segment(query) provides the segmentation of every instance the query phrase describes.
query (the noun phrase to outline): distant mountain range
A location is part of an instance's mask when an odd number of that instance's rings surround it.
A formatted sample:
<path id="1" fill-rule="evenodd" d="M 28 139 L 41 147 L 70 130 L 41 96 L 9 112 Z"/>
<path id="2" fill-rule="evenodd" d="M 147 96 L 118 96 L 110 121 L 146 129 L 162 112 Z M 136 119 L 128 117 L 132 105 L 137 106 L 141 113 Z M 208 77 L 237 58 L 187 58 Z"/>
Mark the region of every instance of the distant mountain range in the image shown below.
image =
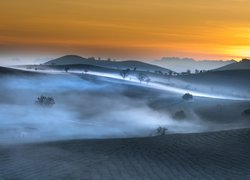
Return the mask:
<path id="1" fill-rule="evenodd" d="M 210 70 L 219 68 L 223 66 L 231 64 L 237 62 L 233 60 L 224 61 L 222 60 L 204 60 L 198 61 L 191 58 L 187 58 L 169 57 L 164 57 L 160 60 L 156 60 L 151 62 L 152 64 L 160 66 L 166 68 L 170 69 L 176 72 L 186 72 L 188 69 L 192 71 L 190 72 L 194 72 L 196 69 L 201 70 Z"/>
<path id="2" fill-rule="evenodd" d="M 213 70 L 215 71 L 219 71 L 234 70 L 250 70 L 250 60 L 246 59 L 243 59 L 243 60 L 239 62 L 235 62 L 231 64 L 226 65 L 222 67 L 215 69 Z"/>
<path id="3" fill-rule="evenodd" d="M 96 66 L 108 68 L 119 69 L 125 69 L 129 68 L 130 69 L 134 69 L 144 71 L 160 71 L 164 73 L 167 73 L 171 71 L 171 70 L 155 65 L 146 63 L 144 62 L 132 60 L 125 61 L 121 61 L 101 60 L 97 60 L 93 58 L 85 58 L 75 55 L 67 55 L 53 60 L 47 61 L 49 62 L 44 63 L 44 65 L 70 65 L 83 64 Z"/>

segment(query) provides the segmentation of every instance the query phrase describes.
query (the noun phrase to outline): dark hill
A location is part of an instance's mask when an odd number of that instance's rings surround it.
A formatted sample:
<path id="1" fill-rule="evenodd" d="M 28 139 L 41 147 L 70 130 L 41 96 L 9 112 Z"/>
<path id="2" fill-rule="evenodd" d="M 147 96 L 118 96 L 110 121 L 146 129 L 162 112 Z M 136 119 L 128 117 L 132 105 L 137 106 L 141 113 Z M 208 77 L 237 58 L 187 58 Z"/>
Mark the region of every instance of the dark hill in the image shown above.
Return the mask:
<path id="1" fill-rule="evenodd" d="M 143 62 L 132 60 L 124 61 L 120 61 L 100 60 L 96 60 L 93 58 L 85 58 L 75 55 L 67 55 L 44 63 L 44 65 L 64 65 L 83 64 L 92 65 L 102 67 L 116 69 L 125 69 L 129 68 L 132 69 L 136 68 L 137 70 L 148 71 L 160 71 L 164 73 L 166 73 L 170 72 L 170 70 L 154 65 L 148 64 Z"/>
<path id="2" fill-rule="evenodd" d="M 4 75 L 8 76 L 17 75 L 23 76 L 36 75 L 40 75 L 43 73 L 35 72 L 34 72 L 22 70 L 11 68 L 5 67 L 1 67 L 0 65 L 0 75 L 3 76 L 1 75 L 5 76 Z"/>
<path id="3" fill-rule="evenodd" d="M 214 70 L 215 71 L 219 71 L 234 70 L 250 70 L 250 60 L 241 60 L 243 61 L 233 63 L 222 67 Z"/>

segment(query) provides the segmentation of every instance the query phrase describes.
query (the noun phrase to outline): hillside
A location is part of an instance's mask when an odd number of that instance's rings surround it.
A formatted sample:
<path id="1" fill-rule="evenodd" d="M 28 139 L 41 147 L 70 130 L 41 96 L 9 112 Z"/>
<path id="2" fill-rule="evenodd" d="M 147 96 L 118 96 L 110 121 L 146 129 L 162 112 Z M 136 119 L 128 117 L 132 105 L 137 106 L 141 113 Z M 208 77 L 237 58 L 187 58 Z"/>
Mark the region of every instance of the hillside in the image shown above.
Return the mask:
<path id="1" fill-rule="evenodd" d="M 237 179 L 246 180 L 250 178 L 250 129 L 242 129 L 240 130 L 234 130 L 210 133 L 192 134 L 179 134 L 149 138 L 116 139 L 100 140 L 84 140 L 62 141 L 48 143 L 5 146 L 0 146 L 0 178 L 7 179 L 83 179 L 121 179 L 163 179 L 180 180 L 200 179 L 216 180 Z"/>
<path id="2" fill-rule="evenodd" d="M 3 76 L 27 76 L 40 75 L 43 73 L 35 72 L 28 71 L 17 69 L 5 67 L 0 66 L 0 75 Z"/>
<path id="3" fill-rule="evenodd" d="M 137 70 L 148 71 L 148 70 L 153 71 L 162 71 L 163 73 L 167 73 L 171 70 L 154 65 L 148 64 L 143 62 L 131 60 L 129 61 L 118 61 L 100 60 L 96 60 L 92 58 L 89 58 L 89 59 L 74 55 L 67 55 L 44 63 L 44 65 L 64 65 L 83 64 L 92 65 L 102 67 L 117 69 L 125 69 L 129 68 L 132 69 L 136 68 Z"/>
<path id="4" fill-rule="evenodd" d="M 189 58 L 184 58 L 170 57 L 166 57 L 159 60 L 152 61 L 152 64 L 160 66 L 166 68 L 170 69 L 176 72 L 186 72 L 188 68 L 192 72 L 193 72 L 197 69 L 200 70 L 210 70 L 218 68 L 235 62 L 234 60 L 227 61 L 217 60 L 203 60 L 199 61 Z"/>
<path id="5" fill-rule="evenodd" d="M 250 60 L 244 59 L 246 60 L 239 61 L 241 62 L 237 62 L 227 65 L 226 65 L 220 68 L 215 69 L 212 71 L 221 71 L 236 70 L 250 70 Z"/>
<path id="6" fill-rule="evenodd" d="M 250 75 L 250 70 L 226 70 L 222 71 L 208 71 L 203 73 L 186 75 L 174 77 L 176 78 L 174 79 L 181 80 L 182 83 L 186 84 L 187 87 L 196 89 L 200 91 L 206 91 L 215 94 L 236 94 L 249 97 L 250 87 L 250 83 L 249 79 Z"/>

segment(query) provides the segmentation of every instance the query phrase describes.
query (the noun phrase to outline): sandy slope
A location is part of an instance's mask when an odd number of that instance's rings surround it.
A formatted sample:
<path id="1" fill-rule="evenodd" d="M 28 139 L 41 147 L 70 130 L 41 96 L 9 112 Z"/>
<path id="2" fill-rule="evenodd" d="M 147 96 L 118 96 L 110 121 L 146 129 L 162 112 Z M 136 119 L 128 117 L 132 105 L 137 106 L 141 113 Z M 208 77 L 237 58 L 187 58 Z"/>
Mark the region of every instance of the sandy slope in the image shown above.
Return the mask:
<path id="1" fill-rule="evenodd" d="M 95 140 L 80 140 L 56 142 L 39 144 L 13 145 L 9 146 L 1 146 L 0 151 L 0 177 L 4 179 L 104 179 L 165 179 L 217 179 L 250 179 L 250 129 L 242 129 L 240 130 L 235 130 L 211 133 L 172 135 L 157 137 L 137 139 Z"/>

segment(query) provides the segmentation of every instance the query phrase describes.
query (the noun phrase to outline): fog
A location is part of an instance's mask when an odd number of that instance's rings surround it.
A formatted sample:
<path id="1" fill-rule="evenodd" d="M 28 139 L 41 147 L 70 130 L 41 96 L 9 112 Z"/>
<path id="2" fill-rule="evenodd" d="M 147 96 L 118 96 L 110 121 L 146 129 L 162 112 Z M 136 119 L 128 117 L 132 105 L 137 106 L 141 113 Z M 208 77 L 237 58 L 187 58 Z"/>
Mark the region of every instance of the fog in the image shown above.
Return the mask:
<path id="1" fill-rule="evenodd" d="M 119 72 L 117 73 L 103 72 L 93 71 L 88 71 L 87 75 L 93 75 L 95 76 L 109 78 L 115 80 L 115 79 L 124 81 L 123 83 L 150 88 L 181 94 L 182 95 L 186 93 L 190 93 L 194 96 L 208 98 L 218 99 L 222 99 L 242 101 L 250 100 L 249 93 L 249 89 L 247 85 L 241 88 L 236 87 L 231 84 L 238 82 L 231 81 L 230 88 L 228 88 L 228 82 L 225 83 L 225 87 L 223 86 L 211 87 L 211 84 L 201 84 L 203 85 L 196 84 L 195 77 L 192 83 L 188 82 L 188 83 L 184 81 L 175 79 L 171 80 L 171 84 L 165 83 L 167 81 L 166 78 L 153 77 L 150 83 L 141 83 L 137 78 L 136 74 L 131 73 L 128 77 L 124 79 L 120 76 Z M 38 70 L 28 69 L 30 70 L 25 69 L 25 71 L 29 71 L 36 72 L 52 74 L 58 74 L 65 75 L 64 71 L 51 69 L 43 70 Z M 78 75 L 84 75 L 83 71 L 77 70 L 69 70 L 70 73 Z M 57 82 L 60 86 L 64 85 L 64 82 Z M 225 82 L 220 82 L 221 86 Z M 23 70 L 23 68 L 15 68 L 19 69 Z M 67 85 L 70 82 L 66 82 Z M 76 86 L 80 86 L 77 83 Z"/>
<path id="2" fill-rule="evenodd" d="M 117 84 L 103 81 L 82 79 L 73 75 L 42 75 L 44 76 L 24 77 L 18 77 L 14 76 L 8 77 L 0 77 L 0 83 L 1 87 L 0 92 L 0 129 L 0 143 L 12 143 L 29 142 L 84 138 L 112 138 L 135 137 L 151 136 L 155 134 L 156 129 L 160 126 L 167 127 L 170 132 L 189 132 L 200 131 L 204 128 L 202 125 L 189 122 L 176 122 L 167 115 L 151 109 L 147 104 L 147 99 L 143 98 L 131 98 L 124 95 L 124 87 Z M 53 96 L 56 104 L 52 107 L 42 107 L 34 103 L 39 95 Z"/>

